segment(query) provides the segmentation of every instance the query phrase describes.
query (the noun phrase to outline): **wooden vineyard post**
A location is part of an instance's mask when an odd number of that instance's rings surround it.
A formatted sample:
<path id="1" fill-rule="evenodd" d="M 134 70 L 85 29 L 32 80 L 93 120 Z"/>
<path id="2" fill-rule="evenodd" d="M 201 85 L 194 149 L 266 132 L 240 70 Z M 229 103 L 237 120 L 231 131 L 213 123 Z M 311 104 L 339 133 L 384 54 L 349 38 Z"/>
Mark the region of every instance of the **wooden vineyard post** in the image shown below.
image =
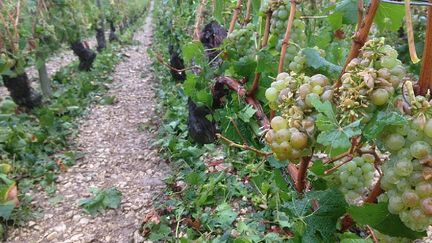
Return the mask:
<path id="1" fill-rule="evenodd" d="M 419 83 L 420 89 L 420 93 L 423 95 L 427 93 L 427 91 L 432 89 L 432 8 L 430 5 L 428 8 L 427 20 L 427 24 L 425 44 L 422 60 Z M 432 3 L 432 0 L 429 0 L 430 3 Z"/>

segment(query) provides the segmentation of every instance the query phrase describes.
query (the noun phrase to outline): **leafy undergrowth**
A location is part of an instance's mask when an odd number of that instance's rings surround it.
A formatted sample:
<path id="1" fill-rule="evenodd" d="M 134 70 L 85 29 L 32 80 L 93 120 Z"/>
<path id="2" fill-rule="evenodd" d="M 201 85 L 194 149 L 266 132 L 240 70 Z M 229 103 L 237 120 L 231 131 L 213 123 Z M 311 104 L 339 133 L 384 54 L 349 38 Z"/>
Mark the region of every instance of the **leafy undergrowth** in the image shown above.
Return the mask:
<path id="1" fill-rule="evenodd" d="M 115 188 L 104 189 L 92 188 L 91 187 L 90 191 L 93 195 L 93 197 L 80 200 L 80 206 L 88 213 L 93 216 L 100 212 L 103 213 L 107 208 L 114 209 L 119 208 L 121 201 L 121 197 L 122 195 L 120 191 Z"/>
<path id="2" fill-rule="evenodd" d="M 75 62 L 59 70 L 53 77 L 53 93 L 51 99 L 39 108 L 27 113 L 21 110 L 16 110 L 16 106 L 8 97 L 4 98 L 1 104 L 0 121 L 0 163 L 11 165 L 12 169 L 8 177 L 17 182 L 20 202 L 18 208 L 10 207 L 7 200 L 0 201 L 0 216 L 6 224 L 20 225 L 34 216 L 35 208 L 30 205 L 32 198 L 28 192 L 33 189 L 35 185 L 39 185 L 49 194 L 53 195 L 56 190 L 55 182 L 58 173 L 64 172 L 84 155 L 75 150 L 72 138 L 76 136 L 78 129 L 77 119 L 86 113 L 88 107 L 93 103 L 110 104 L 114 103 L 111 97 L 102 96 L 108 89 L 107 84 L 113 81 L 112 72 L 117 64 L 122 58 L 120 51 L 121 45 L 113 44 L 98 55 L 90 72 L 79 72 L 77 67 L 79 63 Z M 142 25 L 144 20 L 140 19 L 123 34 L 122 39 L 126 43 L 132 43 L 132 37 L 135 30 Z"/>

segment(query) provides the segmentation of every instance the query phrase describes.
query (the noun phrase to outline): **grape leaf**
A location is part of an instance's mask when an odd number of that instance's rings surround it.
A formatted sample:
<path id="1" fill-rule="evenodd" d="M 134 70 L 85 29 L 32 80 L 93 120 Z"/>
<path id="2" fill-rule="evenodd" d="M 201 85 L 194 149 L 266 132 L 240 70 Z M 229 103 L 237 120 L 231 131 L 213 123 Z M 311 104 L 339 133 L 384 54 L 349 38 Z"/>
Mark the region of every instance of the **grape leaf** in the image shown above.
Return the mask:
<path id="1" fill-rule="evenodd" d="M 306 230 L 303 237 L 302 242 L 335 242 L 335 238 L 334 235 L 336 231 L 336 225 L 339 218 L 346 212 L 347 204 L 345 201 L 344 196 L 341 192 L 335 189 L 329 189 L 324 191 L 318 191 L 312 192 L 307 194 L 308 197 L 316 198 L 320 207 L 314 212 L 304 220 L 306 224 Z"/>
<path id="2" fill-rule="evenodd" d="M 9 219 L 12 212 L 15 207 L 15 204 L 11 201 L 10 201 L 0 204 L 0 217 L 6 220 L 8 220 Z"/>
<path id="3" fill-rule="evenodd" d="M 99 212 L 103 212 L 105 208 L 110 208 L 115 209 L 119 207 L 121 202 L 121 192 L 116 189 L 117 188 L 111 188 L 102 190 L 94 189 L 93 187 L 92 192 L 94 194 L 93 197 L 89 198 L 83 199 L 79 203 L 81 207 L 83 207 L 86 212 L 93 216 Z"/>
<path id="4" fill-rule="evenodd" d="M 197 84 L 196 77 L 193 75 L 187 75 L 187 79 L 185 81 L 183 85 L 184 91 L 187 96 L 194 96 L 196 89 L 196 82 Z"/>
<path id="5" fill-rule="evenodd" d="M 211 220 L 210 225 L 214 226 L 215 227 L 219 227 L 223 229 L 228 229 L 234 221 L 236 218 L 238 214 L 237 213 L 233 211 L 232 207 L 225 202 L 216 207 L 216 216 Z"/>
<path id="6" fill-rule="evenodd" d="M 363 132 L 363 135 L 368 139 L 374 139 L 380 136 L 385 127 L 390 126 L 401 126 L 407 124 L 407 121 L 405 117 L 400 114 L 396 112 L 389 112 L 381 111 L 376 114 L 375 114 L 371 120 L 365 128 Z"/>
<path id="7" fill-rule="evenodd" d="M 330 75 L 334 75 L 340 73 L 342 69 L 341 67 L 330 62 L 323 58 L 318 51 L 318 50 L 311 48 L 306 48 L 301 52 L 305 55 L 306 59 L 306 64 L 314 69 L 325 72 Z"/>
<path id="8" fill-rule="evenodd" d="M 340 12 L 335 12 L 330 15 L 329 15 L 327 19 L 330 24 L 331 25 L 333 29 L 337 29 L 341 27 L 343 24 L 343 14 Z"/>
<path id="9" fill-rule="evenodd" d="M 242 120 L 247 123 L 250 122 L 250 118 L 252 118 L 256 112 L 256 110 L 250 105 L 249 105 L 245 107 L 238 113 L 238 117 Z"/>
<path id="10" fill-rule="evenodd" d="M 326 147 L 332 157 L 347 150 L 351 146 L 350 139 L 354 136 L 361 134 L 360 124 L 360 120 L 354 122 L 344 127 L 341 127 L 338 122 L 333 108 L 330 102 L 326 101 L 324 103 L 320 101 L 318 97 L 313 97 L 311 102 L 314 107 L 321 114 L 318 114 L 316 122 L 317 127 L 321 132 L 317 138 L 317 142 L 322 145 Z"/>
<path id="11" fill-rule="evenodd" d="M 388 30 L 393 31 L 397 31 L 402 25 L 405 14 L 404 6 L 402 5 L 396 5 L 382 2 L 379 6 L 374 20 L 377 26 L 380 31 Z"/>
<path id="12" fill-rule="evenodd" d="M 225 6 L 225 1 L 223 0 L 216 0 L 215 2 L 213 14 L 214 14 L 214 18 L 220 23 L 223 23 L 223 18 L 222 14 Z"/>
<path id="13" fill-rule="evenodd" d="M 337 127 L 331 130 L 323 131 L 318 135 L 317 140 L 318 143 L 329 148 L 330 155 L 335 156 L 349 149 L 351 145 L 350 140 L 353 136 L 360 135 L 361 133 L 360 125 L 360 121 L 358 120 L 344 127 Z"/>
<path id="14" fill-rule="evenodd" d="M 272 71 L 270 70 L 268 69 L 270 69 L 272 66 L 274 70 L 273 71 L 277 71 L 276 70 L 277 65 L 273 65 L 275 64 L 275 60 L 273 55 L 267 50 L 265 49 L 261 49 L 257 54 L 258 59 L 257 63 L 256 72 Z"/>
<path id="15" fill-rule="evenodd" d="M 384 234 L 395 237 L 403 237 L 413 239 L 417 239 L 426 236 L 426 232 L 417 232 L 412 230 L 405 226 L 398 216 L 389 212 L 387 203 L 380 203 L 376 204 L 366 204 L 362 206 L 350 206 L 347 211 L 352 217 L 356 222 L 362 225 L 368 225 Z"/>
<path id="16" fill-rule="evenodd" d="M 195 42 L 190 42 L 183 45 L 182 50 L 182 54 L 185 62 L 190 62 L 193 60 L 199 65 L 204 66 L 204 65 L 206 61 L 205 55 L 204 48 L 201 42 L 193 41 Z"/>
<path id="17" fill-rule="evenodd" d="M 344 0 L 339 2 L 336 6 L 335 11 L 329 15 L 329 20 L 332 27 L 336 29 L 341 27 L 343 23 L 344 24 L 356 24 L 357 22 L 357 1 L 355 0 Z"/>

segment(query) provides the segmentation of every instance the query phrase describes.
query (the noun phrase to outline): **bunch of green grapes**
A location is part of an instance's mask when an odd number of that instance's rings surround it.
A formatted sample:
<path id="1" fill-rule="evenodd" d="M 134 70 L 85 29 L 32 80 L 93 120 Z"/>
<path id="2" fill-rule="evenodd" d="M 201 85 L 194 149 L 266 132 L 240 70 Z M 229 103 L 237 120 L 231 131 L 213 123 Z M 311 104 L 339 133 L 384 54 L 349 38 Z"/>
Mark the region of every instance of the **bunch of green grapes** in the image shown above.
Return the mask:
<path id="1" fill-rule="evenodd" d="M 282 43 L 281 41 L 284 38 L 288 22 L 290 11 L 290 3 L 287 4 L 282 4 L 277 8 L 273 12 L 271 23 L 271 33 L 270 40 L 275 40 L 273 39 L 279 40 L 278 47 L 279 51 Z M 298 19 L 294 19 L 290 37 L 290 42 L 293 42 L 302 47 L 304 47 L 306 43 L 305 24 L 302 20 Z"/>
<path id="2" fill-rule="evenodd" d="M 410 124 L 402 127 L 394 127 L 388 128 L 383 136 L 383 144 L 391 153 L 390 161 L 383 166 L 383 176 L 381 182 L 381 186 L 387 193 L 379 199 L 382 201 L 388 200 L 388 208 L 391 213 L 398 214 L 401 220 L 409 227 L 414 230 L 422 231 L 432 224 L 432 123 L 432 119 L 426 119 L 422 116 L 418 116 L 411 121 Z"/>
<path id="3" fill-rule="evenodd" d="M 267 134 L 266 139 L 272 149 L 280 160 L 288 159 L 294 161 L 300 158 L 303 151 L 307 146 L 308 136 L 313 134 L 315 126 L 315 111 L 312 105 L 313 98 L 323 101 L 332 99 L 333 96 L 329 80 L 326 76 L 319 74 L 310 77 L 302 75 L 294 77 L 286 73 L 281 73 L 266 91 L 266 97 L 269 101 L 271 107 L 282 111 L 283 117 L 275 117 L 271 122 L 272 129 Z M 293 137 L 278 135 L 279 133 L 286 134 L 288 130 L 290 135 L 296 135 Z M 290 149 L 285 150 L 287 144 Z M 284 140 L 283 138 L 289 138 Z"/>
<path id="4" fill-rule="evenodd" d="M 299 19 L 295 19 L 293 22 L 293 26 L 291 31 L 290 40 L 289 39 L 290 44 L 287 49 L 285 57 L 285 68 L 298 73 L 303 69 L 304 61 L 304 57 L 301 53 L 301 51 L 306 45 L 305 23 Z M 271 23 L 271 32 L 269 40 L 269 45 L 275 48 L 279 53 L 282 47 L 283 41 L 285 35 L 290 9 L 290 5 L 289 1 L 285 1 L 275 9 L 272 16 Z M 292 64 L 292 62 L 296 62 Z"/>
<path id="5" fill-rule="evenodd" d="M 346 69 L 346 73 L 341 77 L 342 84 L 339 90 L 339 97 L 341 109 L 348 112 L 355 117 L 360 117 L 369 112 L 364 112 L 368 107 L 373 106 L 379 107 L 388 104 L 391 100 L 396 88 L 400 86 L 402 80 L 406 75 L 405 71 L 397 57 L 398 55 L 397 51 L 390 46 L 384 44 L 384 38 L 369 40 L 362 49 L 358 58 L 354 58 L 348 65 Z"/>
<path id="6" fill-rule="evenodd" d="M 275 81 L 271 83 L 271 87 L 270 87 L 266 90 L 265 95 L 266 98 L 269 102 L 270 107 L 274 110 L 276 110 L 282 99 L 281 93 L 284 89 L 284 92 L 283 94 L 288 95 L 287 90 L 289 90 L 292 88 L 296 89 L 296 82 L 294 78 L 287 73 L 281 73 L 277 76 Z"/>
<path id="7" fill-rule="evenodd" d="M 337 186 L 345 196 L 346 201 L 350 203 L 361 196 L 365 191 L 369 187 L 370 187 L 373 181 L 375 169 L 373 163 L 375 159 L 373 155 L 365 154 L 359 157 L 354 157 L 351 161 L 347 163 L 342 165 L 339 169 L 330 176 L 328 178 L 331 182 Z M 344 162 L 340 161 L 336 161 L 335 166 L 340 165 Z"/>
<path id="8" fill-rule="evenodd" d="M 308 143 L 308 137 L 306 133 L 302 132 L 296 128 L 289 127 L 287 120 L 280 116 L 275 116 L 271 121 L 271 125 L 272 129 L 267 132 L 266 136 L 266 140 L 275 154 L 278 160 L 289 160 L 292 162 L 298 161 L 302 155 L 302 150 L 307 147 Z"/>
<path id="9" fill-rule="evenodd" d="M 254 44 L 253 36 L 254 34 L 254 25 L 250 23 L 244 28 L 242 28 L 234 30 L 233 32 L 229 34 L 225 41 L 225 45 L 226 45 L 228 51 L 236 53 L 240 56 L 244 56 L 248 54 L 253 48 L 251 48 Z"/>

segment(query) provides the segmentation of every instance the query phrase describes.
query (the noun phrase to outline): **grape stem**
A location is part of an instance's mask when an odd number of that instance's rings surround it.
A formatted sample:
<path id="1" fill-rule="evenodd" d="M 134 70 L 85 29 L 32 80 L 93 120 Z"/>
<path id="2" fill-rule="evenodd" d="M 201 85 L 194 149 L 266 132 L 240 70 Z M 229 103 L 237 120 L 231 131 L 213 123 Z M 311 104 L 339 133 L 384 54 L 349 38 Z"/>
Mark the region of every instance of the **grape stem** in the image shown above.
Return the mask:
<path id="1" fill-rule="evenodd" d="M 432 6 L 429 6 L 428 8 L 426 36 L 424 47 L 423 56 L 422 60 L 423 59 L 421 68 L 419 82 L 420 88 L 419 92 L 423 95 L 427 93 L 428 90 L 432 89 L 432 71 L 431 73 L 432 67 Z M 429 0 L 429 3 L 432 3 L 432 0 Z"/>
<path id="2" fill-rule="evenodd" d="M 351 155 L 356 151 L 357 151 L 360 145 L 359 143 L 361 139 L 361 137 L 353 137 L 351 140 L 351 148 L 347 151 L 346 152 L 339 155 L 324 162 L 324 164 L 329 164 Z"/>
<path id="3" fill-rule="evenodd" d="M 260 49 L 261 49 L 267 46 L 270 32 L 271 22 L 272 15 L 273 13 L 271 9 L 269 10 L 268 10 L 266 14 L 266 18 L 264 34 L 262 41 L 260 45 Z M 255 93 L 259 86 L 259 82 L 261 77 L 261 73 L 259 72 L 258 71 L 255 75 L 251 89 L 248 91 L 248 95 L 252 97 Z"/>
<path id="4" fill-rule="evenodd" d="M 342 83 L 341 82 L 341 78 L 345 71 L 350 61 L 358 56 L 362 47 L 363 47 L 367 40 L 372 24 L 380 3 L 380 0 L 372 0 L 370 4 L 367 12 L 365 17 L 360 24 L 358 29 L 353 38 L 351 49 L 346 60 L 341 73 L 336 84 L 336 88 L 340 87 Z"/>
<path id="5" fill-rule="evenodd" d="M 249 0 L 247 1 L 246 10 L 246 14 L 244 22 L 244 25 L 246 25 L 252 20 L 251 15 L 251 4 L 252 4 L 251 0 Z"/>
<path id="6" fill-rule="evenodd" d="M 369 232 L 370 232 L 370 236 L 372 237 L 374 243 L 379 243 L 379 241 L 376 236 L 372 228 L 368 225 L 365 226 L 367 227 Z"/>
<path id="7" fill-rule="evenodd" d="M 242 139 L 244 144 L 248 144 L 247 141 L 240 131 L 240 129 L 239 129 L 237 124 L 233 118 L 231 117 L 230 116 L 230 121 L 233 125 L 237 133 L 241 138 Z"/>
<path id="8" fill-rule="evenodd" d="M 232 20 L 231 20 L 228 32 L 228 34 L 233 32 L 235 25 L 236 21 L 237 23 L 238 16 L 241 10 L 241 5 L 242 1 L 241 0 L 237 0 L 237 4 L 233 14 Z"/>
<path id="9" fill-rule="evenodd" d="M 332 173 L 342 166 L 349 162 L 353 159 L 353 155 L 351 154 L 350 154 L 345 157 L 346 159 L 345 161 L 338 165 L 330 169 L 325 171 L 324 174 L 327 175 Z"/>
<path id="10" fill-rule="evenodd" d="M 291 0 L 290 12 L 286 30 L 283 42 L 282 43 L 281 51 L 278 69 L 278 73 L 284 72 L 283 71 L 284 63 L 285 59 L 286 51 L 288 47 L 292 28 L 295 15 L 296 11 L 297 2 L 295 0 Z"/>
<path id="11" fill-rule="evenodd" d="M 218 139 L 219 139 L 228 144 L 228 146 L 233 147 L 240 148 L 238 149 L 248 150 L 256 153 L 257 155 L 265 157 L 271 156 L 274 153 L 262 151 L 252 147 L 245 144 L 241 145 L 242 144 L 238 144 L 231 140 L 218 133 L 216 135 Z"/>
<path id="12" fill-rule="evenodd" d="M 377 197 L 383 193 L 383 191 L 380 185 L 381 179 L 383 177 L 380 177 L 378 181 L 376 183 L 372 190 L 368 196 L 365 200 L 364 202 L 367 203 L 376 203 L 377 199 Z"/>
<path id="13" fill-rule="evenodd" d="M 308 168 L 312 158 L 311 156 L 306 156 L 308 157 L 303 157 L 300 163 L 300 167 L 298 171 L 298 174 L 297 179 L 295 184 L 296 188 L 297 191 L 301 193 L 306 189 L 306 185 L 307 171 Z"/>
<path id="14" fill-rule="evenodd" d="M 200 37 L 200 28 L 203 21 L 205 5 L 206 5 L 207 0 L 201 0 L 201 1 L 197 9 L 197 13 L 195 21 L 194 29 L 193 38 L 195 41 L 199 41 Z"/>
<path id="15" fill-rule="evenodd" d="M 364 4 L 363 0 L 358 0 L 357 10 L 358 20 L 357 27 L 357 31 L 360 27 L 363 19 L 364 8 Z"/>

